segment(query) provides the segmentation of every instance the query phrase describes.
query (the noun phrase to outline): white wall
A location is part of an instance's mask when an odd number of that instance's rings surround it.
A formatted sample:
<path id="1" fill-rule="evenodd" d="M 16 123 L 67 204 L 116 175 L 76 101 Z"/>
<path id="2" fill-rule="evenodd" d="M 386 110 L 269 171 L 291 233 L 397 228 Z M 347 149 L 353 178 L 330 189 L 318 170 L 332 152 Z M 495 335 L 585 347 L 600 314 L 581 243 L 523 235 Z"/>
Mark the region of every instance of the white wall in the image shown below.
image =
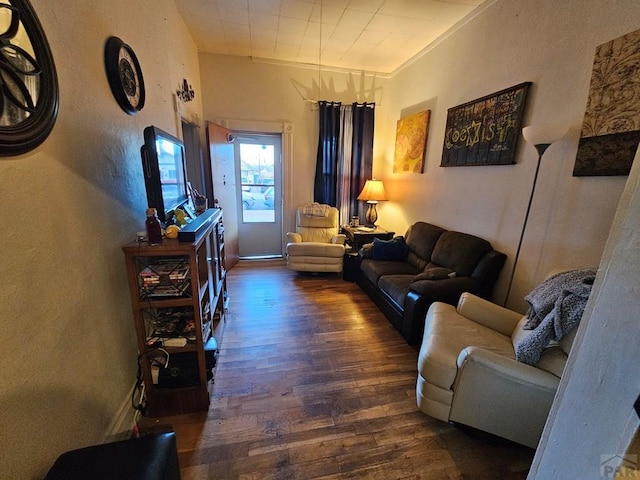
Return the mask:
<path id="1" fill-rule="evenodd" d="M 303 98 L 338 101 L 349 104 L 358 101 L 377 102 L 374 147 L 374 166 L 376 150 L 381 141 L 379 132 L 382 122 L 387 84 L 387 79 L 325 70 L 319 73 L 317 68 L 303 68 L 279 64 L 255 63 L 248 58 L 208 54 L 202 54 L 200 58 L 201 74 L 203 81 L 203 109 L 205 119 L 213 121 L 228 119 L 250 121 L 291 122 L 294 128 L 292 165 L 285 166 L 285 171 L 290 171 L 292 187 L 290 192 L 284 191 L 286 210 L 283 215 L 284 231 L 289 231 L 294 228 L 295 208 L 313 201 L 313 186 L 315 170 L 318 130 L 317 119 L 319 113 Z M 321 82 L 322 86 L 318 94 L 318 86 Z"/>
<path id="2" fill-rule="evenodd" d="M 390 82 L 386 106 L 386 141 L 383 147 L 384 165 L 377 165 L 378 176 L 384 180 L 391 201 L 380 204 L 379 222 L 399 232 L 418 219 L 486 238 L 509 257 L 494 294 L 495 301 L 503 302 L 534 176 L 537 158 L 536 150 L 521 139 L 515 165 L 476 167 L 440 167 L 447 109 L 525 81 L 533 82 L 526 105 L 524 125 L 559 121 L 571 126 L 571 131 L 563 140 L 551 146 L 544 156 L 509 304 L 513 308 L 524 311 L 526 306 L 522 299 L 550 269 L 567 266 L 586 266 L 598 264 L 626 177 L 573 177 L 572 172 L 577 150 L 580 128 L 586 105 L 595 50 L 598 45 L 640 28 L 640 3 L 634 0 L 612 2 L 600 0 L 506 0 L 493 3 L 482 13 L 393 77 Z M 431 114 L 425 174 L 392 174 L 395 123 L 400 117 L 430 107 Z"/>
<path id="3" fill-rule="evenodd" d="M 182 78 L 187 78 L 200 94 L 197 51 L 171 0 L 107 1 L 31 0 L 53 51 L 60 88 L 60 107 L 57 121 L 49 138 L 37 149 L 21 156 L 0 159 L 0 201 L 3 207 L 0 241 L 3 246 L 5 274 L 0 277 L 0 291 L 4 292 L 0 317 L 0 395 L 2 434 L 0 453 L 0 476 L 13 479 L 42 477 L 57 456 L 65 450 L 104 441 L 107 435 L 132 426 L 129 395 L 136 377 L 136 343 L 121 245 L 135 238 L 135 232 L 143 229 L 146 201 L 139 153 L 144 126 L 154 124 L 177 135 L 172 96 Z M 146 107 L 135 116 L 126 115 L 116 103 L 109 88 L 103 62 L 105 40 L 113 34 L 132 46 L 141 64 L 147 88 Z M 195 113 L 201 114 L 200 102 L 193 102 Z"/>

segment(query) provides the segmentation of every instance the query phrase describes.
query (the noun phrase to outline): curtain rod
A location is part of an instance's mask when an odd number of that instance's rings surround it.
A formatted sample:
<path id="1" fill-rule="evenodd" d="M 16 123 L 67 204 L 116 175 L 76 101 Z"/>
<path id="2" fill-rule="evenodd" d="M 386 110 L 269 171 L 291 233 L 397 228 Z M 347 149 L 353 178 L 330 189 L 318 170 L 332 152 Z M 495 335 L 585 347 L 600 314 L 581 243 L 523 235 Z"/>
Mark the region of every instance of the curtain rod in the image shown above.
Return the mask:
<path id="1" fill-rule="evenodd" d="M 303 101 L 311 103 L 316 104 L 323 102 L 330 104 L 346 104 L 347 102 L 330 101 L 322 100 L 319 101 L 317 100 L 310 99 L 303 97 Z M 358 106 L 366 106 L 364 107 L 370 106 L 374 107 L 377 105 L 379 106 L 380 104 L 376 104 L 376 102 L 359 102 L 355 101 L 357 102 L 352 102 L 349 104 L 353 105 L 354 103 Z"/>

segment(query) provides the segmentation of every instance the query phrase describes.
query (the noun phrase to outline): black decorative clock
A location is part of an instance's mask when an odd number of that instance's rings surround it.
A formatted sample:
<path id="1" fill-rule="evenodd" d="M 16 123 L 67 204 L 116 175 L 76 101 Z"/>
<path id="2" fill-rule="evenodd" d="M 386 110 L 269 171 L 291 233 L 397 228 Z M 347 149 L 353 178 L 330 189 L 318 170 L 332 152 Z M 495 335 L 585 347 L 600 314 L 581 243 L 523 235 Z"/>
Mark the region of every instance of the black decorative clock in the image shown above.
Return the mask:
<path id="1" fill-rule="evenodd" d="M 115 98 L 119 105 L 127 114 L 134 115 L 143 108 L 145 101 L 145 90 L 143 77 L 141 68 L 137 58 L 132 48 L 117 37 L 110 37 L 107 41 L 105 47 L 105 63 L 106 71 L 110 87 Z"/>

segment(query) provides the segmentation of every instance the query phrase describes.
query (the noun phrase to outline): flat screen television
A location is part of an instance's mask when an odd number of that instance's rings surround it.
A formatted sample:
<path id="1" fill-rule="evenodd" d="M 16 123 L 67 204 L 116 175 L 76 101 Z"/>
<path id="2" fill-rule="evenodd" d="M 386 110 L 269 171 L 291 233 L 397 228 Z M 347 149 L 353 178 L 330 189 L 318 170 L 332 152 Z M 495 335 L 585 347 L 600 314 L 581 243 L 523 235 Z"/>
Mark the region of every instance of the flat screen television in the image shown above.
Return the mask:
<path id="1" fill-rule="evenodd" d="M 157 209 L 159 220 L 164 224 L 167 220 L 167 213 L 185 204 L 188 200 L 188 192 L 184 146 L 182 141 L 170 134 L 154 126 L 149 126 L 144 129 L 144 144 L 141 148 L 141 154 L 148 206 Z"/>

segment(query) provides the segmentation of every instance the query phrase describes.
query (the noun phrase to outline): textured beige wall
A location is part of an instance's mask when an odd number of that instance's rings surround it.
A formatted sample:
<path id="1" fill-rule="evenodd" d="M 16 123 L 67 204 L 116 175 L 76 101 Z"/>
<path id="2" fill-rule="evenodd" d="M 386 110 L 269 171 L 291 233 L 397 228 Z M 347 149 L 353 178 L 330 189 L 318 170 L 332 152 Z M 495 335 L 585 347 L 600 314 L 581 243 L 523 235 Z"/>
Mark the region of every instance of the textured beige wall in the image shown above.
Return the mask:
<path id="1" fill-rule="evenodd" d="M 171 0 L 109 1 L 35 0 L 31 1 L 44 28 L 54 56 L 60 88 L 59 116 L 50 137 L 36 150 L 21 156 L 0 159 L 0 203 L 3 207 L 1 234 L 5 274 L 0 277 L 0 291 L 4 292 L 0 314 L 0 423 L 2 427 L 0 454 L 0 477 L 15 479 L 40 477 L 62 451 L 104 441 L 106 436 L 130 425 L 129 394 L 135 380 L 136 347 L 121 245 L 135 238 L 135 231 L 143 229 L 146 201 L 139 154 L 143 128 L 151 123 L 177 134 L 172 96 L 182 78 L 190 79 L 198 96 L 200 88 L 197 52 Z M 141 64 L 147 88 L 146 107 L 136 116 L 126 115 L 115 102 L 108 85 L 103 62 L 104 42 L 113 34 L 133 46 Z M 196 96 L 195 113 L 202 113 Z"/>

